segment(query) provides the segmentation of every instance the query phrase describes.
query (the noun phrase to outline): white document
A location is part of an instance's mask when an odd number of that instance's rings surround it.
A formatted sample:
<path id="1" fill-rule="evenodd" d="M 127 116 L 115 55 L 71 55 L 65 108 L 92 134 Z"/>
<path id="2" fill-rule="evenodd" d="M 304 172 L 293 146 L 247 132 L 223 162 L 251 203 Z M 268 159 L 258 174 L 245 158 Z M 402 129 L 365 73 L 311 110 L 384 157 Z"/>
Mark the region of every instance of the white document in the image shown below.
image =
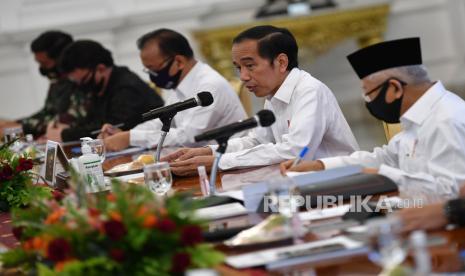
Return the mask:
<path id="1" fill-rule="evenodd" d="M 301 187 L 307 186 L 325 181 L 326 181 L 352 175 L 357 174 L 362 172 L 362 167 L 357 165 L 349 166 L 337 168 L 321 171 L 310 173 L 301 173 L 295 174 L 292 177 L 296 186 Z M 264 196 L 268 191 L 268 186 L 267 181 L 263 181 L 263 182 L 246 185 L 242 187 L 243 192 L 244 196 L 244 204 L 247 209 L 251 212 L 256 212 Z"/>
<path id="2" fill-rule="evenodd" d="M 214 195 L 221 196 L 225 196 L 236 199 L 242 201 L 244 201 L 244 195 L 242 190 L 231 190 L 233 191 L 229 191 L 219 192 Z"/>
<path id="3" fill-rule="evenodd" d="M 263 182 L 260 182 L 262 183 L 258 183 L 249 185 L 243 187 L 244 204 L 246 208 L 249 212 L 256 212 L 264 196 L 268 191 L 268 187 L 267 183 Z"/>
<path id="4" fill-rule="evenodd" d="M 196 210 L 194 214 L 196 218 L 206 220 L 213 220 L 242 215 L 248 214 L 246 208 L 239 203 L 235 202 L 236 203 L 232 203 L 203 208 Z"/>
<path id="5" fill-rule="evenodd" d="M 227 257 L 225 261 L 227 264 L 237 269 L 241 269 L 246 268 L 260 266 L 286 259 L 283 253 L 287 252 L 291 252 L 314 248 L 328 245 L 337 244 L 342 244 L 345 248 L 342 250 L 358 248 L 363 246 L 363 243 L 350 239 L 344 236 L 339 236 L 334 238 L 318 241 L 295 245 L 283 247 L 264 250 L 233 256 Z"/>
<path id="6" fill-rule="evenodd" d="M 363 168 L 358 165 L 353 165 L 331 169 L 321 171 L 313 172 L 302 173 L 296 174 L 292 177 L 297 186 L 305 186 L 316 183 L 327 181 L 361 173 Z"/>
<path id="7" fill-rule="evenodd" d="M 134 173 L 136 174 L 132 174 L 116 177 L 116 179 L 122 181 L 122 182 L 126 182 L 133 179 L 144 177 L 144 173 Z"/>
<path id="8" fill-rule="evenodd" d="M 147 150 L 146 148 L 140 147 L 130 147 L 128 148 L 120 151 L 112 152 L 107 152 L 106 154 L 106 158 L 110 158 L 119 156 L 124 155 L 128 155 L 137 153 L 142 152 Z"/>
<path id="9" fill-rule="evenodd" d="M 312 209 L 311 211 L 303 212 L 299 213 L 299 217 L 301 221 L 315 220 L 330 219 L 328 218 L 340 217 L 350 210 L 350 204 L 340 206 L 331 208 L 319 209 Z"/>
<path id="10" fill-rule="evenodd" d="M 317 171 L 301 172 L 287 171 L 286 174 L 288 177 L 294 177 L 304 175 L 312 174 L 317 172 Z"/>

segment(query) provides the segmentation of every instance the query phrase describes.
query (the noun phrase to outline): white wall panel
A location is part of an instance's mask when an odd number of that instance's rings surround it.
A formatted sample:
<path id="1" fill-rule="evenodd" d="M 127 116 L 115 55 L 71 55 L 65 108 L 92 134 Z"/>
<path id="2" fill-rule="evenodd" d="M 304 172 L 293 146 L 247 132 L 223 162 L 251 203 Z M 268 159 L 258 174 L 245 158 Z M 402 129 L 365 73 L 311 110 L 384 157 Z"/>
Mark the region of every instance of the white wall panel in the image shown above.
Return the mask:
<path id="1" fill-rule="evenodd" d="M 29 51 L 29 42 L 45 29 L 60 29 L 72 33 L 75 38 L 91 38 L 101 42 L 112 51 L 117 64 L 126 65 L 145 79 L 139 59 L 135 40 L 146 32 L 163 27 L 175 29 L 191 38 L 190 31 L 194 29 L 205 28 L 250 21 L 257 7 L 263 4 L 265 0 L 232 1 L 228 0 L 28 0 L 0 0 L 0 118 L 13 118 L 26 115 L 41 107 L 46 93 L 47 81 L 38 75 L 37 67 Z M 434 79 L 442 79 L 446 85 L 459 88 L 465 87 L 465 0 L 392 0 L 392 11 L 390 16 L 386 38 L 391 39 L 412 36 L 421 36 L 424 60 Z M 344 56 L 358 48 L 355 41 L 346 41 L 315 61 L 300 60 L 301 66 L 326 83 L 332 89 L 363 148 L 368 148 L 380 143 L 381 131 L 369 132 L 366 128 L 366 124 L 378 124 L 367 114 L 360 97 L 360 84 Z M 344 5 L 351 5 L 375 1 L 373 0 L 337 0 Z M 191 39 L 194 49 L 197 49 L 195 42 Z"/>

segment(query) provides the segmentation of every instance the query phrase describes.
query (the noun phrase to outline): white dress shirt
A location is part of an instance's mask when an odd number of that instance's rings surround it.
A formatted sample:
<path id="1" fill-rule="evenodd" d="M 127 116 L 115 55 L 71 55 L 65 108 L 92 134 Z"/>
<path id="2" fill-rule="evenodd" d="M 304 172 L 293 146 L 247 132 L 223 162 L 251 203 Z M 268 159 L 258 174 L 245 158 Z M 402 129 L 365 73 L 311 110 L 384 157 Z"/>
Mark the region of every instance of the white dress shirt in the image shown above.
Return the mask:
<path id="1" fill-rule="evenodd" d="M 193 137 L 210 129 L 215 128 L 244 119 L 246 114 L 237 95 L 226 79 L 208 65 L 198 61 L 180 83 L 176 89 L 166 90 L 169 96 L 166 101 L 166 105 L 168 105 L 194 97 L 200 92 L 206 91 L 212 94 L 214 101 L 210 106 L 204 107 L 195 107 L 178 113 L 174 118 L 172 122 L 172 126 L 164 141 L 164 146 L 191 146 L 196 144 Z M 159 119 L 154 119 L 141 124 L 130 130 L 130 146 L 154 147 L 158 144 L 161 133 L 162 124 Z"/>
<path id="2" fill-rule="evenodd" d="M 223 156 L 219 164 L 220 168 L 224 170 L 234 168 L 275 164 L 297 156 L 304 146 L 309 146 L 309 151 L 304 159 L 312 159 L 347 154 L 359 149 L 356 140 L 337 103 L 336 99 L 328 87 L 305 71 L 294 68 L 288 75 L 274 96 L 265 100 L 264 108 L 273 111 L 277 121 L 271 127 L 261 128 L 256 128 L 244 137 L 229 140 L 227 152 Z M 213 151 L 217 148 L 212 146 Z"/>
<path id="3" fill-rule="evenodd" d="M 360 164 L 367 167 L 379 168 L 379 173 L 390 178 L 399 185 L 399 190 L 420 192 L 418 195 L 433 195 L 448 198 L 456 196 L 458 192 L 458 185 L 465 181 L 465 102 L 455 94 L 447 91 L 439 80 L 401 116 L 400 120 L 403 131 L 392 138 L 386 146 L 375 148 L 373 152 L 358 151 L 349 156 L 321 159 L 327 169 L 354 164 Z"/>

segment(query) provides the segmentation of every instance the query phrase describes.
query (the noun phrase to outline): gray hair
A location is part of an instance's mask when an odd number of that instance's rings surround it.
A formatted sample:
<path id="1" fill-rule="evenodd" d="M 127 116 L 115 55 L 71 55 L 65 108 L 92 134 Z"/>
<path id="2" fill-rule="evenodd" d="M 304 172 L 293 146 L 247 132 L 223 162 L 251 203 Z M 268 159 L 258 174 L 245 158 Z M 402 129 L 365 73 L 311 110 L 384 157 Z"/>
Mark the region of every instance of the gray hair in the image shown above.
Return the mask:
<path id="1" fill-rule="evenodd" d="M 427 71 L 426 66 L 422 65 L 408 65 L 410 66 L 405 66 L 393 68 L 388 69 L 377 72 L 370 75 L 366 78 L 371 79 L 383 77 L 385 79 L 391 77 L 396 77 L 400 79 L 405 81 L 410 84 L 415 84 L 413 85 L 429 82 L 431 81 Z"/>

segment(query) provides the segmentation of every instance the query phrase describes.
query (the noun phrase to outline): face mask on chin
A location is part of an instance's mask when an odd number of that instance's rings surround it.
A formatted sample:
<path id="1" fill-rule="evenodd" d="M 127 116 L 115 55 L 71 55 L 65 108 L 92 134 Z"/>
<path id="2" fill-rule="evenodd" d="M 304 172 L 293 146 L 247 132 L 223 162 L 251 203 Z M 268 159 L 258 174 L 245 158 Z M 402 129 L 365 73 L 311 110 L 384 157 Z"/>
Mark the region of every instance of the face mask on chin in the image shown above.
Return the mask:
<path id="1" fill-rule="evenodd" d="M 97 84 L 95 81 L 95 70 L 93 70 L 90 78 L 82 83 L 78 85 L 79 89 L 85 92 L 99 93 L 102 89 L 104 84 L 104 80 L 102 77 L 101 79 Z"/>
<path id="2" fill-rule="evenodd" d="M 148 71 L 150 80 L 154 83 L 157 87 L 165 89 L 173 89 L 177 87 L 182 71 L 183 70 L 179 70 L 174 76 L 170 76 L 169 73 L 170 68 L 174 61 L 174 57 L 167 65 L 160 70 L 156 72 L 152 71 Z"/>
<path id="3" fill-rule="evenodd" d="M 59 78 L 58 77 L 58 70 L 56 66 L 49 68 L 39 67 L 39 71 L 41 75 L 46 77 L 51 80 Z"/>
<path id="4" fill-rule="evenodd" d="M 376 98 L 369 102 L 365 103 L 367 108 L 372 115 L 376 118 L 390 124 L 399 123 L 400 119 L 400 112 L 402 100 L 404 95 L 390 103 L 387 103 L 385 99 L 387 91 L 390 85 L 389 81 L 392 79 L 387 79 L 382 85 L 379 93 Z M 398 80 L 402 85 L 406 85 L 406 83 L 402 81 Z"/>

